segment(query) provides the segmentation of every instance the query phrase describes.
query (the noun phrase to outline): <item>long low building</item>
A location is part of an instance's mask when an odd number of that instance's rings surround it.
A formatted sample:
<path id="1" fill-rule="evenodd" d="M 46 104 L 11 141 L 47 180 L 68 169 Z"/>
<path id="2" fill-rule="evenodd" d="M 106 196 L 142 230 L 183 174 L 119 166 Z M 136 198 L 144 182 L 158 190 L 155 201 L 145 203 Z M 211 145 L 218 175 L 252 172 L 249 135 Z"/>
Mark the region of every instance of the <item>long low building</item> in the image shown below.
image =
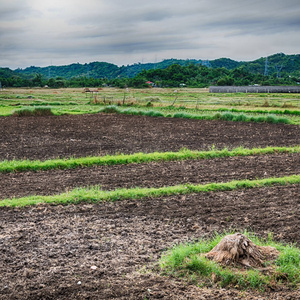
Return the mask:
<path id="1" fill-rule="evenodd" d="M 210 86 L 209 88 L 209 92 L 212 93 L 300 93 L 300 86 L 249 86 Z"/>

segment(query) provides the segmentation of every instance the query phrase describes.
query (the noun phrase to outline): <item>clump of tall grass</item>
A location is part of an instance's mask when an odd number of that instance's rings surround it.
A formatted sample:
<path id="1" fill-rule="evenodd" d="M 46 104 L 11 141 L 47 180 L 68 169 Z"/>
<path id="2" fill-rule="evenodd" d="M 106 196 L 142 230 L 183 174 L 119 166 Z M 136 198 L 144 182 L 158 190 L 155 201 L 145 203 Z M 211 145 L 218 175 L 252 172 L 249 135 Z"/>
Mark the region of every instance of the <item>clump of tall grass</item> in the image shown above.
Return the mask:
<path id="1" fill-rule="evenodd" d="M 175 118 L 182 118 L 191 119 L 192 117 L 192 115 L 187 113 L 181 112 L 177 112 L 179 113 L 176 113 L 172 116 Z"/>
<path id="2" fill-rule="evenodd" d="M 110 106 L 106 106 L 100 109 L 99 112 L 102 113 L 100 112 L 105 113 L 121 113 L 120 109 L 115 105 L 108 105 Z"/>
<path id="3" fill-rule="evenodd" d="M 291 122 L 286 118 L 279 117 L 270 114 L 266 116 L 248 116 L 242 113 L 243 114 L 235 114 L 228 112 L 224 112 L 226 113 L 219 113 L 215 114 L 213 118 L 219 119 L 227 121 L 233 121 L 248 122 L 252 122 L 261 123 L 259 122 L 266 123 L 271 123 L 275 124 L 280 123 L 288 124 Z"/>
<path id="4" fill-rule="evenodd" d="M 144 112 L 141 114 L 145 116 L 156 117 L 164 117 L 164 114 L 163 113 L 159 111 L 149 110 L 149 111 Z"/>
<path id="5" fill-rule="evenodd" d="M 242 289 L 249 288 L 262 290 L 270 286 L 274 289 L 274 284 L 279 287 L 283 285 L 293 288 L 299 286 L 300 282 L 300 249 L 292 245 L 285 245 L 281 243 L 275 243 L 270 235 L 267 240 L 260 239 L 252 233 L 246 231 L 242 233 L 252 240 L 257 246 L 271 246 L 276 248 L 280 253 L 278 257 L 275 261 L 265 263 L 269 271 L 265 272 L 255 269 L 247 269 L 242 270 L 238 268 L 230 267 L 226 267 L 219 264 L 206 258 L 203 254 L 207 253 L 215 247 L 227 233 L 221 234 L 216 234 L 210 239 L 202 239 L 197 242 L 177 245 L 165 253 L 160 260 L 160 266 L 163 272 L 171 273 L 176 276 L 185 277 L 191 280 L 196 280 L 199 285 L 199 281 L 204 285 L 211 285 L 216 284 L 222 287 L 230 286 Z"/>
<path id="6" fill-rule="evenodd" d="M 143 111 L 133 108 L 126 108 L 128 109 L 121 110 L 120 109 L 118 113 L 122 114 L 133 115 L 142 115 Z"/>
<path id="7" fill-rule="evenodd" d="M 44 107 L 40 106 L 42 107 L 26 108 L 22 108 L 14 111 L 13 114 L 13 115 L 18 117 L 35 116 L 47 116 L 54 115 L 50 107 Z"/>

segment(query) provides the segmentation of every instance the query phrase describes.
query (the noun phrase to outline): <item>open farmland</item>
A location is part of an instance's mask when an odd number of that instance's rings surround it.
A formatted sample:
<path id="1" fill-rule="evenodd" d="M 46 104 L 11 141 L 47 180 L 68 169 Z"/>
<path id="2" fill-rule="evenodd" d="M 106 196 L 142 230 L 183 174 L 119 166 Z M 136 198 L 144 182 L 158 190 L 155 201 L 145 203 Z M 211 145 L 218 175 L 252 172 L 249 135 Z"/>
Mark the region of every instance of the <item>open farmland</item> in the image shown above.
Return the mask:
<path id="1" fill-rule="evenodd" d="M 212 236 L 216 232 L 247 229 L 265 238 L 272 234 L 275 240 L 300 244 L 300 184 L 260 186 L 251 189 L 241 188 L 234 190 L 154 196 L 141 199 L 128 199 L 112 202 L 83 203 L 66 205 L 51 205 L 43 204 L 18 208 L 0 207 L 0 299 L 232 299 L 299 299 L 300 291 L 283 288 L 261 292 L 219 288 L 213 284 L 208 288 L 198 286 L 179 278 L 161 275 L 157 263 L 163 252 L 174 245 Z M 300 146 L 300 128 L 296 125 L 195 120 L 107 114 L 91 114 L 19 118 L 10 116 L 0 118 L 0 160 L 47 159 L 93 156 L 121 153 L 180 151 L 183 147 L 193 150 L 232 149 L 241 146 L 248 148 L 274 146 Z M 152 187 L 156 188 L 181 184 L 205 184 L 288 176 L 300 174 L 300 151 L 275 153 L 270 154 L 173 161 L 163 161 L 107 166 L 78 167 L 73 169 L 0 173 L 0 199 L 36 195 L 54 195 L 80 187 L 99 186 L 103 189 L 111 191 L 117 188 Z"/>

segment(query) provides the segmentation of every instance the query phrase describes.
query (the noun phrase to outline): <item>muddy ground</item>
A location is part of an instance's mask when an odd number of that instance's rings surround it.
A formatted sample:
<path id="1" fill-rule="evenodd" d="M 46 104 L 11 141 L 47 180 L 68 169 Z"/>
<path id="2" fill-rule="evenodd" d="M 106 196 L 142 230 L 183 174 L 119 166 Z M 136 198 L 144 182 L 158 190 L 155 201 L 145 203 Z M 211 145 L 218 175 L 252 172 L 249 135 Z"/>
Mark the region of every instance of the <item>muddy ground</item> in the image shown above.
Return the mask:
<path id="1" fill-rule="evenodd" d="M 292 185 L 226 192 L 207 193 L 123 201 L 112 203 L 86 204 L 63 206 L 40 205 L 26 208 L 0 208 L 0 299 L 300 299 L 300 290 L 271 290 L 264 293 L 239 291 L 235 289 L 221 289 L 213 285 L 203 289 L 177 278 L 161 275 L 158 266 L 158 261 L 164 251 L 176 244 L 211 236 L 216 232 L 247 229 L 263 237 L 272 232 L 275 239 L 288 243 L 300 243 L 300 185 Z M 121 152 L 128 153 L 178 150 L 183 147 L 194 149 L 208 149 L 214 145 L 218 148 L 229 147 L 288 146 L 300 144 L 299 126 L 246 123 L 155 118 L 99 114 L 95 115 L 30 118 L 0 118 L 0 160 L 16 158 L 44 159 L 58 157 L 82 156 Z M 85 168 L 73 170 L 0 174 L 0 198 L 33 194 L 54 194 L 77 186 L 100 185 L 107 190 L 119 187 L 173 185 L 186 182 L 195 183 L 219 182 L 245 178 L 250 179 L 299 174 L 299 154 L 275 154 L 264 156 L 239 157 L 220 159 L 156 163 L 122 166 Z"/>
<path id="2" fill-rule="evenodd" d="M 85 187 L 98 185 L 103 189 L 130 188 L 135 187 L 159 187 L 189 183 L 194 184 L 204 184 L 214 182 L 227 182 L 233 180 L 251 179 L 249 180 L 273 177 L 282 177 L 296 174 L 300 174 L 300 153 L 292 154 L 278 154 L 258 156 L 219 158 L 206 160 L 195 160 L 164 162 L 154 162 L 150 163 L 108 166 L 101 166 L 89 168 L 81 168 L 66 170 L 57 170 L 33 172 L 28 172 L 0 174 L 0 199 L 33 195 L 51 195 L 64 192 L 79 187 Z"/>
<path id="3" fill-rule="evenodd" d="M 24 158 L 45 160 L 49 158 L 66 157 L 74 156 L 78 157 L 108 154 L 165 151 L 177 151 L 184 147 L 193 150 L 207 150 L 214 146 L 219 149 L 226 147 L 231 148 L 242 146 L 250 148 L 254 147 L 277 146 L 291 146 L 300 144 L 300 133 L 299 126 L 293 125 L 215 121 L 205 121 L 170 118 L 161 118 L 108 114 L 96 114 L 92 115 L 75 115 L 40 117 L 5 117 L 0 118 L 0 160 L 9 159 L 20 159 Z"/>

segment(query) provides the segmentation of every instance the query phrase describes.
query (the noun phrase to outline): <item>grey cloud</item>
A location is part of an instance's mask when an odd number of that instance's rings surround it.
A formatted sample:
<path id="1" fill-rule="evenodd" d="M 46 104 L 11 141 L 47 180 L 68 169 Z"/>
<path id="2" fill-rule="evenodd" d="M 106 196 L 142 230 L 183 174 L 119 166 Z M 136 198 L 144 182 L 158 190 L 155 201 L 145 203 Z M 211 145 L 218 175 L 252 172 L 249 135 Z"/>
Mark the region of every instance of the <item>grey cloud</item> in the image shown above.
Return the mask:
<path id="1" fill-rule="evenodd" d="M 0 20 L 3 21 L 14 21 L 20 19 L 24 19 L 28 17 L 28 15 L 32 13 L 32 10 L 26 1 L 18 0 L 14 0 L 16 1 L 2 1 L 0 11 Z"/>
<path id="2" fill-rule="evenodd" d="M 44 5 L 43 1 L 32 0 L 20 1 L 2 0 L 4 4 L 0 14 L 0 45 L 1 52 L 0 65 L 18 67 L 17 63 L 23 62 L 20 67 L 25 67 L 36 58 L 37 63 L 49 64 L 49 57 L 53 57 L 58 61 L 65 61 L 65 64 L 84 59 L 88 62 L 96 59 L 120 64 L 125 64 L 138 61 L 141 57 L 152 60 L 156 56 L 164 58 L 174 57 L 210 59 L 226 56 L 235 59 L 252 59 L 276 52 L 299 52 L 299 43 L 296 39 L 290 40 L 286 38 L 299 35 L 300 27 L 300 5 L 299 0 L 267 0 L 263 1 L 253 0 L 244 1 L 238 0 L 183 0 L 174 2 L 170 0 L 154 0 L 150 1 L 140 0 L 112 0 L 108 1 L 90 0 L 63 1 L 56 7 L 52 4 L 50 8 L 38 10 Z"/>

